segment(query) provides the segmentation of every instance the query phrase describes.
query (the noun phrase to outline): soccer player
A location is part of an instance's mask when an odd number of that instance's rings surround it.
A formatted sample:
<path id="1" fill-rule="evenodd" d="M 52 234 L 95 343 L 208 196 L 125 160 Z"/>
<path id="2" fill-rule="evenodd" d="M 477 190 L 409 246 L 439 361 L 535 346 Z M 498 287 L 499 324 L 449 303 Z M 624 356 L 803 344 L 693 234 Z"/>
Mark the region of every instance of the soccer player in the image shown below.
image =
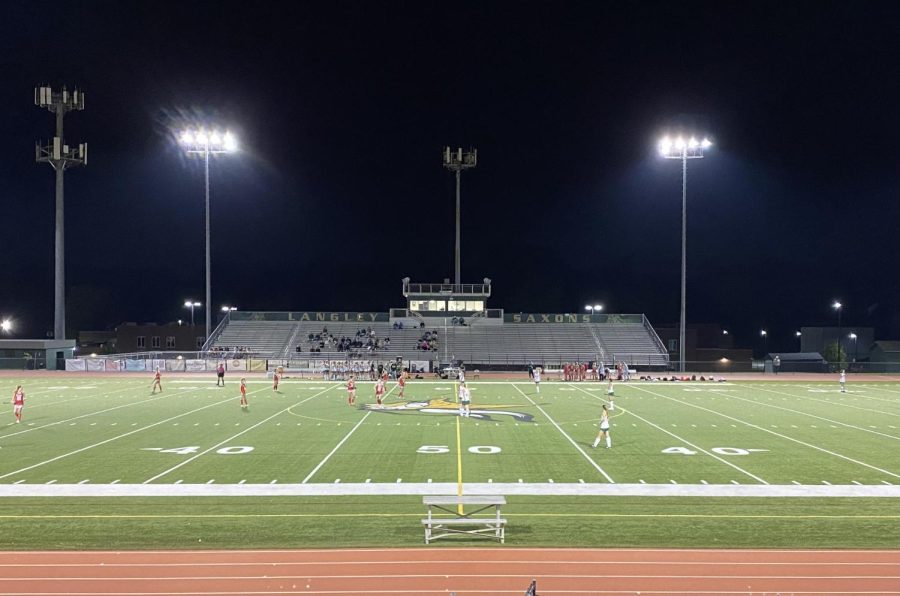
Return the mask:
<path id="1" fill-rule="evenodd" d="M 355 375 L 350 375 L 347 385 L 348 399 L 348 403 L 351 407 L 355 404 L 356 392 L 356 388 Z"/>
<path id="2" fill-rule="evenodd" d="M 459 383 L 465 383 L 465 373 L 464 369 L 460 368 L 458 375 L 458 379 Z"/>
<path id="3" fill-rule="evenodd" d="M 217 367 L 217 387 L 220 386 L 224 387 L 225 385 L 224 381 L 225 367 L 224 362 L 220 362 Z"/>
<path id="4" fill-rule="evenodd" d="M 376 402 L 378 407 L 383 409 L 383 405 L 382 400 L 384 395 L 385 387 L 384 379 L 379 379 L 375 386 Z"/>
<path id="5" fill-rule="evenodd" d="M 406 376 L 404 371 L 400 371 L 398 379 L 399 392 L 398 397 L 403 399 L 404 393 L 406 381 Z"/>
<path id="6" fill-rule="evenodd" d="M 840 372 L 839 382 L 840 386 L 840 392 L 842 393 L 846 393 L 846 387 L 845 389 L 846 379 L 846 375 L 845 370 L 842 369 Z"/>
<path id="7" fill-rule="evenodd" d="M 609 412 L 607 406 L 604 404 L 602 408 L 598 434 L 592 446 L 594 449 L 598 446 L 601 439 L 605 437 L 607 448 L 611 448 L 611 440 L 609 430 Z"/>
<path id="8" fill-rule="evenodd" d="M 608 384 L 607 393 L 608 396 L 614 396 L 614 386 L 613 382 L 615 377 L 610 369 L 607 373 Z"/>
<path id="9" fill-rule="evenodd" d="M 152 390 L 151 394 L 155 394 L 157 387 L 161 393 L 162 390 L 161 385 L 161 377 L 160 368 L 156 366 L 154 381 L 152 385 Z"/>
<path id="10" fill-rule="evenodd" d="M 460 416 L 466 417 L 470 417 L 470 391 L 463 381 L 459 386 L 458 393 L 460 404 Z"/>
<path id="11" fill-rule="evenodd" d="M 17 387 L 14 393 L 12 403 L 14 406 L 14 415 L 16 419 L 16 423 L 20 423 L 22 418 L 22 410 L 24 406 L 24 402 L 25 396 L 23 388 L 21 385 L 17 385 Z"/>
<path id="12" fill-rule="evenodd" d="M 279 392 L 279 382 L 281 377 L 279 373 L 280 373 L 279 369 L 276 369 L 273 375 L 273 391 L 278 392 Z"/>
<path id="13" fill-rule="evenodd" d="M 542 367 L 539 366 L 534 369 L 534 374 L 533 378 L 536 388 L 536 392 L 540 394 L 540 383 L 542 371 Z"/>
<path id="14" fill-rule="evenodd" d="M 240 380 L 240 391 L 241 395 L 240 404 L 242 409 L 248 409 L 248 403 L 246 395 L 246 379 L 242 377 Z"/>

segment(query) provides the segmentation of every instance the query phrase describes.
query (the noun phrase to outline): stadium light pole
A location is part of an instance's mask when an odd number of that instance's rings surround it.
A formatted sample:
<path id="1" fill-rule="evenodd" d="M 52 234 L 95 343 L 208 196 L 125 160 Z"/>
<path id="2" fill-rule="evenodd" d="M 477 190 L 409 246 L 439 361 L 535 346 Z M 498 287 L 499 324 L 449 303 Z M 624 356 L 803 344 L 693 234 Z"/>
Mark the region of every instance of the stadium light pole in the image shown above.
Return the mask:
<path id="1" fill-rule="evenodd" d="M 587 305 L 585 306 L 585 310 L 589 311 L 592 315 L 596 312 L 602 311 L 603 307 L 603 306 L 598 304 L 596 305 Z"/>
<path id="2" fill-rule="evenodd" d="M 185 307 L 190 309 L 191 315 L 191 326 L 194 327 L 194 308 L 197 307 L 202 306 L 203 303 L 190 300 L 186 300 L 184 303 Z"/>
<path id="3" fill-rule="evenodd" d="M 795 336 L 798 342 L 798 351 L 801 349 L 802 345 L 802 332 L 798 330 L 798 331 L 795 332 Z"/>
<path id="4" fill-rule="evenodd" d="M 450 146 L 445 146 L 443 156 L 443 167 L 451 171 L 455 172 L 456 182 L 456 223 L 455 246 L 455 285 L 461 285 L 461 251 L 460 247 L 461 229 L 461 213 L 460 198 L 461 176 L 462 170 L 476 167 L 477 161 L 477 150 L 473 148 L 465 152 L 460 147 L 455 151 L 451 151 Z"/>
<path id="5" fill-rule="evenodd" d="M 705 138 L 699 142 L 694 136 L 687 139 L 681 136 L 672 139 L 667 136 L 660 140 L 658 147 L 661 156 L 667 159 L 677 159 L 682 161 L 682 232 L 681 305 L 679 335 L 679 359 L 680 373 L 685 371 L 686 302 L 686 220 L 687 210 L 686 206 L 687 196 L 686 192 L 687 164 L 689 159 L 700 159 L 704 157 L 704 151 L 712 146 L 711 140 Z"/>
<path id="6" fill-rule="evenodd" d="M 837 345 L 839 364 L 842 366 L 842 350 L 841 345 L 842 341 L 842 332 L 841 317 L 843 305 L 839 300 L 835 300 L 832 305 L 832 308 L 837 311 L 838 322 Z"/>
<path id="7" fill-rule="evenodd" d="M 213 155 L 229 153 L 237 150 L 237 141 L 234 135 L 230 132 L 207 131 L 202 128 L 196 131 L 190 130 L 183 131 L 179 139 L 181 144 L 189 154 L 201 155 L 204 159 L 205 171 L 205 239 L 206 261 L 206 313 L 205 338 L 209 338 L 211 331 L 211 279 L 210 208 L 210 194 L 209 171 L 210 156 Z"/>
<path id="8" fill-rule="evenodd" d="M 763 337 L 764 341 L 764 353 L 763 357 L 765 360 L 765 357 L 767 353 L 767 340 L 768 334 L 767 332 L 764 328 L 760 333 L 761 337 Z"/>
<path id="9" fill-rule="evenodd" d="M 854 360 L 852 361 L 856 362 L 858 356 L 857 347 L 857 342 L 858 336 L 855 332 L 851 332 L 848 337 L 852 340 L 853 340 L 854 350 Z"/>

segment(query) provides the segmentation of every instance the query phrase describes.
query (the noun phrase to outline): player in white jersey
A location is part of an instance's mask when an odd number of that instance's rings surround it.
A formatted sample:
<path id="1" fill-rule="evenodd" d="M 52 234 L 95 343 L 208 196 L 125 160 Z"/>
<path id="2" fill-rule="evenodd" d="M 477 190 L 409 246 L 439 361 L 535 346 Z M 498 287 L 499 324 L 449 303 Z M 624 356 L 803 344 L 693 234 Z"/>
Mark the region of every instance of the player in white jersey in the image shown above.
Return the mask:
<path id="1" fill-rule="evenodd" d="M 845 388 L 846 380 L 846 375 L 845 370 L 842 369 L 840 372 L 839 382 L 840 386 L 840 392 L 842 393 L 846 393 L 846 386 Z"/>
<path id="2" fill-rule="evenodd" d="M 533 378 L 536 388 L 536 392 L 540 394 L 540 384 L 542 371 L 542 367 L 539 366 L 534 369 L 533 374 Z"/>
<path id="3" fill-rule="evenodd" d="M 611 448 L 611 439 L 609 431 L 610 426 L 609 421 L 609 411 L 606 405 L 603 405 L 600 419 L 598 435 L 593 443 L 592 447 L 595 448 L 599 445 L 601 438 L 605 438 L 607 448 Z"/>
<path id="4" fill-rule="evenodd" d="M 458 391 L 460 414 L 463 417 L 469 417 L 470 413 L 470 391 L 464 382 L 462 382 L 459 387 Z"/>

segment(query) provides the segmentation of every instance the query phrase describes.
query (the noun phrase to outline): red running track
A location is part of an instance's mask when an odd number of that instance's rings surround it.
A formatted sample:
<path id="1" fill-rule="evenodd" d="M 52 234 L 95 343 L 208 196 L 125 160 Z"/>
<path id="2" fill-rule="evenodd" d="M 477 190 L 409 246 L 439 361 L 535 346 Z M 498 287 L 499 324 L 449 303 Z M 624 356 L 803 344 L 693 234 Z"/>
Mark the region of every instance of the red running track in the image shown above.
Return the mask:
<path id="1" fill-rule="evenodd" d="M 446 595 L 523 594 L 532 578 L 538 579 L 538 596 L 622 594 L 638 595 L 738 594 L 764 596 L 860 594 L 875 595 L 900 595 L 900 551 L 699 550 L 668 550 L 419 548 L 415 549 L 385 549 L 260 551 L 0 552 L 0 594 L 17 595 L 119 594 L 124 595 L 220 595 L 251 594 L 360 595 Z"/>

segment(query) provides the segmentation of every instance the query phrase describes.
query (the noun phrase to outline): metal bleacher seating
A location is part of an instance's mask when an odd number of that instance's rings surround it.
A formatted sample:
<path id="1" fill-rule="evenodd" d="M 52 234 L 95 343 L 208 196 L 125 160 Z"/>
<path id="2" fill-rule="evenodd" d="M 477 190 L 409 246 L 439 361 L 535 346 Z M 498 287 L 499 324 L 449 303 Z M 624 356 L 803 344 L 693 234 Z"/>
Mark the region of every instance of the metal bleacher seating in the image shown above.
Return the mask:
<path id="1" fill-rule="evenodd" d="M 324 328 L 336 341 L 343 337 L 357 339 L 357 330 L 370 330 L 378 340 L 391 340 L 378 349 L 354 348 L 352 352 L 364 358 L 374 357 L 386 360 L 399 357 L 408 360 L 462 360 L 470 364 L 522 365 L 532 362 L 550 366 L 572 361 L 583 362 L 599 360 L 606 363 L 621 361 L 638 366 L 665 366 L 669 360 L 664 348 L 650 326 L 638 323 L 597 323 L 587 324 L 553 323 L 476 324 L 464 326 L 434 324 L 423 328 L 413 325 L 399 329 L 387 322 L 257 321 L 229 321 L 215 341 L 215 346 L 247 346 L 252 353 L 267 357 L 291 359 L 344 359 L 349 354 L 337 351 L 337 344 L 322 338 Z M 424 351 L 417 348 L 420 339 L 427 330 L 438 330 L 437 351 Z M 358 338 L 365 343 L 368 337 Z M 320 352 L 310 352 L 317 347 Z"/>

